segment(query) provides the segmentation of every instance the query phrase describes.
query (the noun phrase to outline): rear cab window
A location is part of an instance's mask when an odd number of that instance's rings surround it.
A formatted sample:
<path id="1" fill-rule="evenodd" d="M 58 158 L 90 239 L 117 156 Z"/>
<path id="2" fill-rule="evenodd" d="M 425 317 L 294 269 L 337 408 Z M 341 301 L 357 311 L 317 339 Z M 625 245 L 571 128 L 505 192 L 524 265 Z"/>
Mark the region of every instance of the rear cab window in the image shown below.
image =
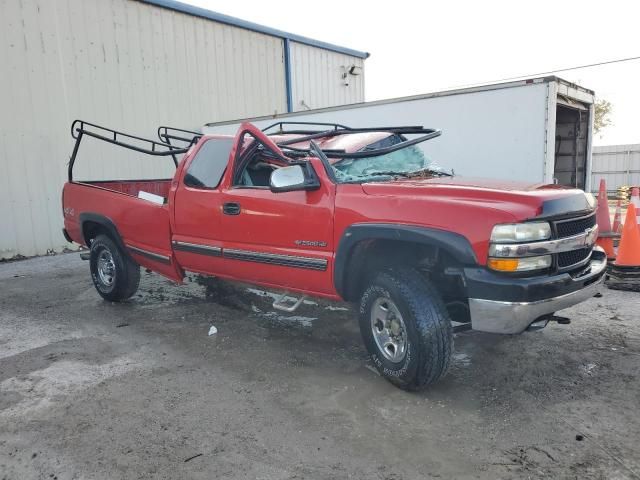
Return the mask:
<path id="1" fill-rule="evenodd" d="M 233 138 L 212 138 L 205 141 L 193 158 L 184 177 L 184 184 L 189 187 L 207 189 L 213 189 L 218 186 L 229 162 L 229 158 L 234 140 Z"/>

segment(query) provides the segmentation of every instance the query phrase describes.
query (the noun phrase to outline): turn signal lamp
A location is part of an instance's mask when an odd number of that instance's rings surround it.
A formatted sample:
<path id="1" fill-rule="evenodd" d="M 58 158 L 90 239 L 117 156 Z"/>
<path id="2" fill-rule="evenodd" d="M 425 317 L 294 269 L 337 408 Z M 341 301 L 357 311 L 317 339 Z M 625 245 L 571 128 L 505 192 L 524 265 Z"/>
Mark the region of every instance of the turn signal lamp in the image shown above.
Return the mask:
<path id="1" fill-rule="evenodd" d="M 507 272 L 517 272 L 537 270 L 551 267 L 552 259 L 551 255 L 545 255 L 539 256 L 517 258 L 488 258 L 487 266 L 493 270 Z"/>

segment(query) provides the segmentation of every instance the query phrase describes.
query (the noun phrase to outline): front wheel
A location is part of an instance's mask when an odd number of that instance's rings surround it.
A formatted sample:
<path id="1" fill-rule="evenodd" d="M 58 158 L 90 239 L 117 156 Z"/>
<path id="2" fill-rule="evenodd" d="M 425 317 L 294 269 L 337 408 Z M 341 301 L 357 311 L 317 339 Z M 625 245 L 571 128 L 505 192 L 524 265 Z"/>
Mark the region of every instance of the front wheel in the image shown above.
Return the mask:
<path id="1" fill-rule="evenodd" d="M 140 280 L 140 267 L 132 260 L 106 235 L 98 235 L 91 244 L 90 255 L 90 269 L 93 282 L 97 291 L 105 300 L 118 302 L 128 299 L 137 291 Z"/>
<path id="2" fill-rule="evenodd" d="M 365 288 L 360 301 L 359 316 L 360 329 L 366 347 L 378 371 L 390 382 L 405 390 L 417 390 L 435 382 L 447 373 L 453 349 L 453 336 L 451 323 L 445 306 L 440 296 L 431 283 L 415 270 L 408 268 L 390 268 L 375 275 L 372 280 Z"/>

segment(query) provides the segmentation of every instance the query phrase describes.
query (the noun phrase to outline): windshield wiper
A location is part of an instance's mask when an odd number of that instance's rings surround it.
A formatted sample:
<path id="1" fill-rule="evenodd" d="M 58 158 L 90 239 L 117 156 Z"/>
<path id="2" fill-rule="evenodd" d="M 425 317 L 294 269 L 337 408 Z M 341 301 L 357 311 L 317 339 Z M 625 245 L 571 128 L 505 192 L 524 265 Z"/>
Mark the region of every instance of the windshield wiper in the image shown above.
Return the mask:
<path id="1" fill-rule="evenodd" d="M 449 173 L 439 170 L 428 168 L 417 170 L 409 172 L 387 171 L 377 171 L 369 172 L 363 176 L 372 176 L 376 175 L 387 176 L 399 176 L 405 178 L 428 177 L 424 174 L 430 174 L 433 176 L 452 177 L 453 175 Z"/>
<path id="2" fill-rule="evenodd" d="M 368 172 L 367 174 L 361 175 L 361 177 L 372 176 L 380 175 L 381 176 L 398 176 L 408 178 L 412 175 L 410 172 L 385 171 L 374 171 L 372 172 Z"/>
<path id="3" fill-rule="evenodd" d="M 423 169 L 414 171 L 407 174 L 410 177 L 418 177 L 422 176 L 426 173 L 430 174 L 434 176 L 449 177 L 453 177 L 453 174 L 440 170 L 429 168 L 425 168 Z"/>

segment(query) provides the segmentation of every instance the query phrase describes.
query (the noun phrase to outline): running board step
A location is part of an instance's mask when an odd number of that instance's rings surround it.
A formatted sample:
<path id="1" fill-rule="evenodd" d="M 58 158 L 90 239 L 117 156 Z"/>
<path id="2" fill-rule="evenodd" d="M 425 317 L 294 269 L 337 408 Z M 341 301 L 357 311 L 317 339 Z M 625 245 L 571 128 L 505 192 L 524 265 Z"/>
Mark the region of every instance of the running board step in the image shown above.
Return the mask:
<path id="1" fill-rule="evenodd" d="M 306 297 L 304 296 L 297 298 L 289 296 L 286 292 L 273 301 L 272 308 L 289 313 L 295 312 L 303 302 Z"/>
<path id="2" fill-rule="evenodd" d="M 453 333 L 458 333 L 468 331 L 472 329 L 472 326 L 470 322 L 465 323 L 453 322 L 451 322 L 456 324 L 452 325 Z"/>

